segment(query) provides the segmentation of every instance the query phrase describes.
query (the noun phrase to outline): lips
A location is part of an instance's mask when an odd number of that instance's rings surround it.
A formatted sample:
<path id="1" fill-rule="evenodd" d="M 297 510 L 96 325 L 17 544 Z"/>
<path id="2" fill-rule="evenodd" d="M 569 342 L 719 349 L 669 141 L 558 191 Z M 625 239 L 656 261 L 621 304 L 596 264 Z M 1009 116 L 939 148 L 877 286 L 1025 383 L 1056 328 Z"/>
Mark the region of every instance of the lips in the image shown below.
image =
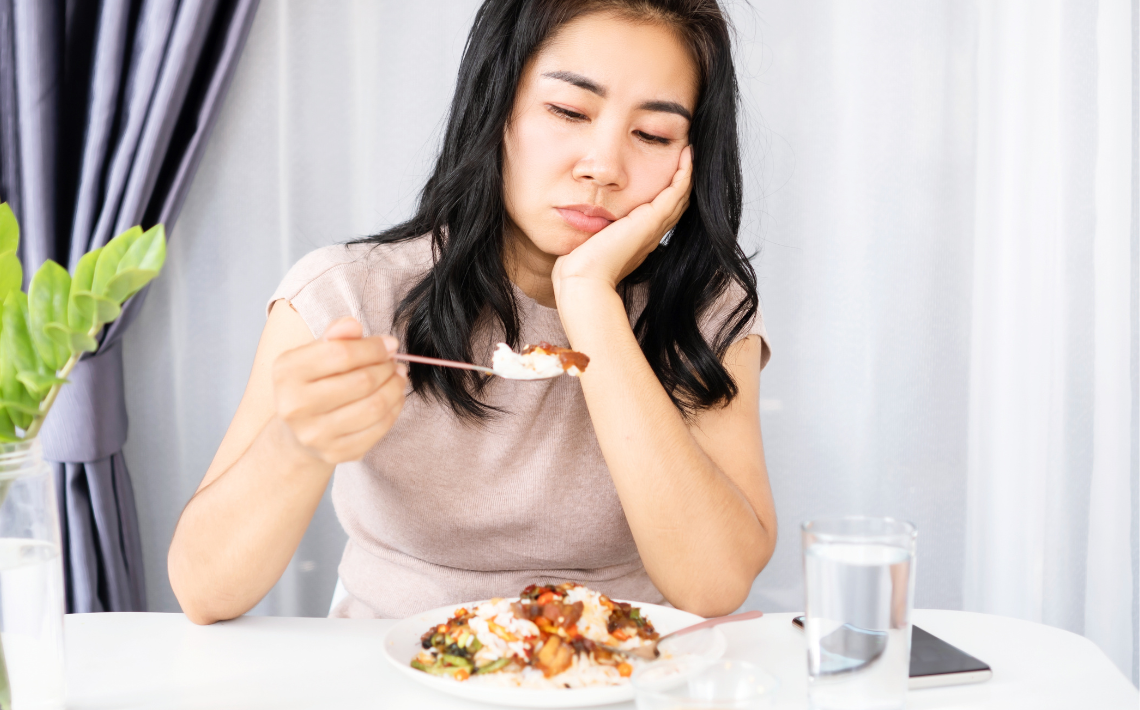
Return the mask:
<path id="1" fill-rule="evenodd" d="M 580 204 L 555 208 L 565 222 L 576 229 L 592 234 L 600 231 L 617 219 L 614 215 L 604 208 L 599 206 Z"/>

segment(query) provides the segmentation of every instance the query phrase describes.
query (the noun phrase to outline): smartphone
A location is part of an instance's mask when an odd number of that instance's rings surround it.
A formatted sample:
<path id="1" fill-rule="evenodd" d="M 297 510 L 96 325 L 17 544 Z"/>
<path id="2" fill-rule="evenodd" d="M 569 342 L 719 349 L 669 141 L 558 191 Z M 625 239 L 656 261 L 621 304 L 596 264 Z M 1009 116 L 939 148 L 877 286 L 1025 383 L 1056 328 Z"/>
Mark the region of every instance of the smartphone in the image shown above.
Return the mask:
<path id="1" fill-rule="evenodd" d="M 909 688 L 915 689 L 984 682 L 992 677 L 992 670 L 988 665 L 917 626 L 912 626 Z M 875 660 L 884 651 L 886 640 L 884 632 L 860 629 L 849 624 L 845 624 L 821 639 L 821 651 L 829 656 L 829 665 L 836 673 L 849 672 Z M 802 630 L 804 626 L 804 615 L 793 618 L 792 622 Z"/>

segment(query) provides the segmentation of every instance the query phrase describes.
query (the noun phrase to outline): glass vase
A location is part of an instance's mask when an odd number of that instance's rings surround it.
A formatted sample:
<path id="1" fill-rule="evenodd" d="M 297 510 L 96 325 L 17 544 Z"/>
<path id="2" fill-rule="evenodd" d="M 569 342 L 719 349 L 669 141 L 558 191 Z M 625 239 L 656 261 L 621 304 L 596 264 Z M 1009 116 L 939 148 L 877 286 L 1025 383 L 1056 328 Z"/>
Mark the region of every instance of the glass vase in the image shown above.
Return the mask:
<path id="1" fill-rule="evenodd" d="M 0 443 L 0 710 L 22 710 L 63 708 L 65 691 L 63 637 L 64 589 L 57 502 L 51 466 L 44 462 L 38 438 L 26 442 Z"/>

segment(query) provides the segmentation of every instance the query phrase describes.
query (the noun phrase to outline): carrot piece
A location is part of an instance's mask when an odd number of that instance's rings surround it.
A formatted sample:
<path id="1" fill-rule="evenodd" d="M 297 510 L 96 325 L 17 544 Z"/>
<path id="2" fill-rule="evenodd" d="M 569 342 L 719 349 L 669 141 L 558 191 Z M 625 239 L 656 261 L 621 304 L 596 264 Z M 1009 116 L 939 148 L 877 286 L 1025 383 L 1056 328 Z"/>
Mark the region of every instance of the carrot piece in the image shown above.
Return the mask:
<path id="1" fill-rule="evenodd" d="M 516 637 L 501 626 L 493 622 L 488 622 L 488 626 L 492 633 L 509 642 L 517 641 L 519 639 Z"/>
<path id="2" fill-rule="evenodd" d="M 632 665 L 622 662 L 617 665 L 617 669 L 621 677 L 630 677 L 633 671 Z"/>

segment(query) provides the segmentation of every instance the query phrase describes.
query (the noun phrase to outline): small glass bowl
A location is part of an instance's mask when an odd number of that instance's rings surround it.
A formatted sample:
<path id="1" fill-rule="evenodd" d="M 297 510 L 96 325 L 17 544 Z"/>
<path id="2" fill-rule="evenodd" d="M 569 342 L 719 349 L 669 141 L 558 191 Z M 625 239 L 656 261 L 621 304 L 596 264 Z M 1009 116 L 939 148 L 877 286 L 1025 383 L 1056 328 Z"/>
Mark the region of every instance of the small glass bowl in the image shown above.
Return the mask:
<path id="1" fill-rule="evenodd" d="M 719 659 L 724 653 L 726 649 L 726 641 L 721 630 L 714 628 L 708 628 L 698 631 L 667 638 L 658 646 L 661 660 L 668 660 L 690 658 L 696 663 L 699 659 L 709 663 Z"/>
<path id="2" fill-rule="evenodd" d="M 633 674 L 632 681 L 638 710 L 752 710 L 771 707 L 779 681 L 755 665 L 746 661 L 724 660 L 713 662 L 697 657 L 661 661 L 640 668 Z"/>

